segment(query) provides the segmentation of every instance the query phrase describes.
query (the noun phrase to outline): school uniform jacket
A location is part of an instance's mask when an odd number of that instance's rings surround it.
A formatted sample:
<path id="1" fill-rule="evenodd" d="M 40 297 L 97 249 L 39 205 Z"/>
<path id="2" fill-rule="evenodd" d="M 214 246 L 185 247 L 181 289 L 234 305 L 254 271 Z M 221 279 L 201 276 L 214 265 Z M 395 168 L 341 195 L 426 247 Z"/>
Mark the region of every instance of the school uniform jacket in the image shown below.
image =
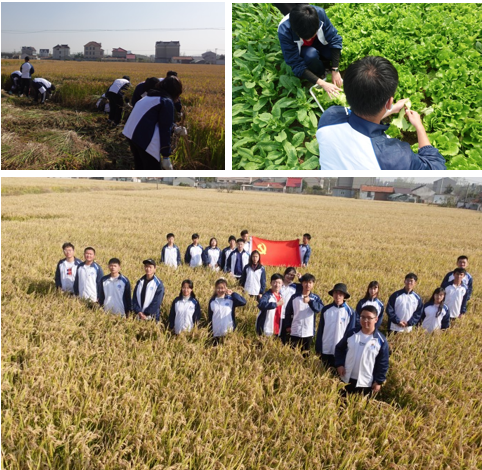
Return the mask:
<path id="1" fill-rule="evenodd" d="M 210 325 L 210 329 L 214 337 L 225 336 L 229 331 L 234 331 L 236 327 L 235 308 L 246 305 L 247 301 L 240 295 L 234 292 L 230 295 L 227 295 L 223 298 L 212 297 L 209 302 L 208 313 L 208 318 Z"/>
<path id="2" fill-rule="evenodd" d="M 32 74 L 35 72 L 34 69 L 34 68 L 29 62 L 25 62 L 20 68 L 21 74 L 21 78 L 24 79 L 30 79 Z"/>
<path id="3" fill-rule="evenodd" d="M 99 297 L 100 287 L 100 282 L 104 274 L 102 268 L 94 261 L 89 267 L 82 261 L 77 268 L 74 284 L 74 293 L 82 298 L 91 300 L 97 302 Z"/>
<path id="4" fill-rule="evenodd" d="M 445 298 L 445 302 L 449 308 L 451 318 L 457 318 L 462 314 L 466 313 L 467 295 L 468 289 L 463 283 L 459 286 L 455 286 L 452 280 L 445 288 L 446 295 Z"/>
<path id="5" fill-rule="evenodd" d="M 303 45 L 303 41 L 293 30 L 290 23 L 289 14 L 283 18 L 278 27 L 278 37 L 285 62 L 290 66 L 295 76 L 301 77 L 307 66 L 301 56 L 301 48 Z M 317 32 L 317 37 L 322 44 L 333 49 L 342 49 L 342 39 L 322 8 L 315 6 L 319 19 L 319 28 Z"/>
<path id="6" fill-rule="evenodd" d="M 106 93 L 107 93 L 111 92 L 123 96 L 124 92 L 130 85 L 130 81 L 126 79 L 116 79 L 113 83 L 108 89 Z"/>
<path id="7" fill-rule="evenodd" d="M 389 321 L 388 326 L 388 331 L 403 331 L 410 332 L 413 326 L 417 324 L 421 318 L 423 307 L 423 302 L 419 295 L 412 291 L 408 294 L 406 293 L 405 289 L 401 289 L 390 296 L 387 306 L 387 313 Z M 407 327 L 402 327 L 397 324 L 401 321 L 407 321 Z"/>
<path id="8" fill-rule="evenodd" d="M 462 280 L 462 284 L 466 286 L 468 291 L 467 296 L 467 301 L 470 300 L 472 294 L 473 286 L 473 278 L 467 271 L 466 274 Z M 448 273 L 447 273 L 442 282 L 441 287 L 446 288 L 454 279 L 454 272 L 452 271 Z"/>
<path id="9" fill-rule="evenodd" d="M 157 90 L 150 90 L 147 96 L 140 100 L 132 110 L 122 133 L 150 155 L 160 161 L 160 154 L 164 157 L 169 157 L 171 153 L 171 129 L 174 123 L 174 108 L 172 100 L 167 93 Z"/>
<path id="10" fill-rule="evenodd" d="M 378 331 L 382 323 L 384 310 L 384 303 L 377 298 L 373 299 L 361 299 L 358 303 L 356 307 L 356 322 L 355 327 L 361 327 L 360 322 L 360 317 L 363 307 L 371 305 L 377 309 L 378 315 L 378 319 L 375 327 Z"/>
<path id="11" fill-rule="evenodd" d="M 311 256 L 311 246 L 309 245 L 299 244 L 301 263 L 307 265 Z"/>
<path id="12" fill-rule="evenodd" d="M 100 282 L 99 299 L 99 303 L 106 311 L 123 316 L 127 316 L 131 310 L 131 286 L 129 280 L 123 275 L 120 272 L 118 277 L 114 278 L 109 274 L 103 277 Z"/>
<path id="13" fill-rule="evenodd" d="M 389 348 L 388 343 L 384 335 L 375 329 L 374 333 L 365 346 L 362 353 L 356 387 L 371 387 L 374 381 L 380 384 L 385 383 L 389 365 Z M 348 383 L 351 377 L 355 363 L 356 348 L 361 338 L 361 328 L 349 329 L 337 345 L 335 349 L 335 367 L 345 366 L 345 375 L 340 378 L 343 382 Z"/>
<path id="14" fill-rule="evenodd" d="M 74 284 L 77 268 L 82 262 L 79 258 L 74 258 L 74 263 L 72 267 L 67 267 L 67 260 L 64 258 L 58 262 L 55 274 L 55 283 L 56 287 L 68 292 L 74 293 Z"/>
<path id="15" fill-rule="evenodd" d="M 430 145 L 419 148 L 418 155 L 412 151 L 409 143 L 393 138 L 389 138 L 385 133 L 389 126 L 370 122 L 359 117 L 345 107 L 337 106 L 331 106 L 321 116 L 316 134 L 320 152 L 320 170 L 445 170 L 445 159 L 436 148 Z"/>
<path id="16" fill-rule="evenodd" d="M 132 310 L 136 313 L 141 312 L 152 320 L 159 322 L 160 316 L 160 309 L 164 294 L 164 286 L 161 280 L 156 275 L 148 282 L 148 286 L 146 290 L 145 300 L 143 305 L 141 305 L 141 295 L 143 286 L 146 281 L 146 277 L 145 275 L 140 279 L 138 280 L 134 289 L 132 303 Z"/>
<path id="17" fill-rule="evenodd" d="M 240 284 L 249 295 L 255 295 L 264 294 L 266 287 L 266 274 L 265 267 L 258 263 L 254 270 L 251 264 L 249 264 L 244 267 L 240 280 Z"/>
<path id="18" fill-rule="evenodd" d="M 221 257 L 220 266 L 222 267 L 223 271 L 227 272 L 227 261 L 229 257 L 230 254 L 238 248 L 235 247 L 232 251 L 229 245 L 228 247 L 224 248 L 221 253 Z"/>
<path id="19" fill-rule="evenodd" d="M 132 106 L 135 106 L 136 103 L 144 97 L 147 96 L 147 92 L 145 90 L 145 80 L 137 85 L 134 91 L 131 101 Z"/>
<path id="20" fill-rule="evenodd" d="M 323 308 L 323 304 L 320 298 L 315 294 L 311 293 L 309 296 L 310 299 L 308 303 L 303 303 L 302 292 L 293 295 L 290 299 L 286 307 L 285 318 L 283 322 L 283 329 L 291 328 L 290 335 L 303 338 L 312 337 L 315 335 L 316 323 L 315 324 L 316 314 L 319 313 Z"/>
<path id="21" fill-rule="evenodd" d="M 284 327 L 283 323 L 285 318 L 286 312 L 286 308 L 292 296 L 296 293 L 302 293 L 302 285 L 298 283 L 292 283 L 287 286 L 283 284 L 281 288 L 280 293 L 284 301 L 284 303 L 282 307 L 281 318 L 280 332 L 280 336 L 282 336 L 282 332 L 284 332 Z"/>
<path id="22" fill-rule="evenodd" d="M 424 305 L 422 315 L 420 321 L 422 327 L 429 332 L 439 329 L 445 329 L 449 328 L 450 324 L 450 314 L 448 306 L 445 303 L 442 307 L 440 314 L 438 312 L 439 307 L 432 302 L 429 302 Z"/>
<path id="23" fill-rule="evenodd" d="M 33 86 L 42 94 L 44 94 L 51 89 L 51 82 L 43 78 L 35 78 L 33 81 Z"/>
<path id="24" fill-rule="evenodd" d="M 168 265 L 179 266 L 182 264 L 180 250 L 178 246 L 174 244 L 172 248 L 169 248 L 168 244 L 167 244 L 163 246 L 161 253 L 161 263 L 167 264 Z M 172 253 L 171 256 L 167 256 L 170 251 L 170 250 L 174 250 L 175 254 L 175 260 L 172 259 Z M 171 264 L 169 263 L 173 262 L 176 264 Z"/>
<path id="25" fill-rule="evenodd" d="M 21 78 L 22 76 L 22 72 L 18 71 L 14 71 L 11 75 L 11 79 L 15 81 L 17 79 Z"/>
<path id="26" fill-rule="evenodd" d="M 169 328 L 175 331 L 175 334 L 179 334 L 183 331 L 191 331 L 195 324 L 196 324 L 200 321 L 201 315 L 200 305 L 196 298 L 190 297 L 184 300 L 183 296 L 179 296 L 174 299 L 171 308 L 169 318 Z"/>
<path id="27" fill-rule="evenodd" d="M 315 349 L 318 354 L 334 355 L 336 345 L 343 337 L 347 331 L 355 327 L 355 312 L 345 302 L 338 306 L 333 302 L 324 307 L 321 312 L 319 325 L 316 338 Z"/>
<path id="28" fill-rule="evenodd" d="M 240 253 L 237 247 L 229 256 L 227 261 L 226 268 L 226 272 L 232 272 L 235 277 L 240 278 L 242 274 L 244 268 L 249 262 L 250 255 L 244 250 Z M 237 262 L 239 257 L 241 257 L 241 268 L 240 271 L 237 267 Z"/>
<path id="29" fill-rule="evenodd" d="M 214 264 L 216 264 L 220 265 L 221 261 L 221 250 L 218 248 L 207 247 L 203 250 L 202 255 L 202 262 L 204 266 L 208 266 L 210 265 L 213 258 L 212 257 L 213 253 L 209 251 L 213 250 L 216 254 L 217 253 L 218 257 Z"/>
<path id="30" fill-rule="evenodd" d="M 199 245 L 190 244 L 187 249 L 185 255 L 184 259 L 185 263 L 192 267 L 202 266 L 202 257 L 203 249 L 202 245 L 198 244 Z"/>
<path id="31" fill-rule="evenodd" d="M 258 303 L 259 312 L 256 321 L 256 331 L 258 335 L 263 335 L 270 336 L 275 334 L 275 315 L 277 307 L 277 301 L 271 289 L 264 293 Z M 282 326 L 282 319 L 280 315 L 280 326 L 278 335 L 280 335 Z M 281 298 L 283 298 L 280 291 Z"/>

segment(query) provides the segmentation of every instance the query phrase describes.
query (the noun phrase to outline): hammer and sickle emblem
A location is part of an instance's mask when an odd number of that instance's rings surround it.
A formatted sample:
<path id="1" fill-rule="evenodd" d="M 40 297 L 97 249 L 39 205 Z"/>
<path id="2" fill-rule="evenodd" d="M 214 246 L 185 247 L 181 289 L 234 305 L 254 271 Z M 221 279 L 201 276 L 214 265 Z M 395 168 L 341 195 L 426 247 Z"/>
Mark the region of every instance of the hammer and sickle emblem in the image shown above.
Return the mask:
<path id="1" fill-rule="evenodd" d="M 260 253 L 260 254 L 265 255 L 267 253 L 267 249 L 265 244 L 263 243 L 257 245 L 257 248 Z"/>

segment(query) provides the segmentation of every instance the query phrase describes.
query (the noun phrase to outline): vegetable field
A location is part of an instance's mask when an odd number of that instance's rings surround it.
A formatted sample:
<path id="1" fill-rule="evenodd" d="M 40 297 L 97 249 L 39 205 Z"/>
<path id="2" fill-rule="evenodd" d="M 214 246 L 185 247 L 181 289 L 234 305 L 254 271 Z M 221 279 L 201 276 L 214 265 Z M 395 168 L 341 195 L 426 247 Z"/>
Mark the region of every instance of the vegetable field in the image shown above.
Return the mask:
<path id="1" fill-rule="evenodd" d="M 152 76 L 161 77 L 174 67 L 183 83 L 183 125 L 188 128 L 188 138 L 180 140 L 172 160 L 175 169 L 223 169 L 225 164 L 224 67 L 203 65 L 82 62 L 66 61 L 36 61 L 34 77 L 48 78 L 58 89 L 44 106 L 36 105 L 24 98 L 19 98 L 2 93 L 2 169 L 134 169 L 134 163 L 126 139 L 121 135 L 123 127 L 112 129 L 107 124 L 107 117 L 96 111 L 95 103 L 117 77 L 130 76 L 132 86 L 125 95 L 131 97 L 137 84 Z M 2 89 L 10 88 L 10 74 L 19 68 L 20 61 L 2 60 Z"/>
<path id="2" fill-rule="evenodd" d="M 342 74 L 349 64 L 367 55 L 378 55 L 388 58 L 399 72 L 399 85 L 395 99 L 410 98 L 413 109 L 421 114 L 430 140 L 446 159 L 448 169 L 482 170 L 482 5 L 454 3 L 434 4 L 399 4 L 395 3 L 363 4 L 338 3 L 334 4 L 314 4 L 325 8 L 330 19 L 344 40 L 340 68 Z M 308 92 L 310 83 L 301 81 L 293 75 L 290 68 L 284 63 L 277 36 L 277 26 L 282 17 L 281 13 L 269 4 L 233 4 L 233 169 L 316 169 L 318 165 L 318 148 L 315 135 L 321 111 Z M 414 152 L 418 150 L 416 135 L 406 119 L 397 126 L 392 124 L 387 133 L 410 143 Z M 325 109 L 331 104 L 325 92 L 321 104 Z"/>
<path id="3" fill-rule="evenodd" d="M 2 468 L 10 470 L 53 469 L 174 469 L 233 470 L 246 469 L 383 470 L 430 469 L 477 470 L 482 460 L 482 273 L 479 212 L 421 205 L 287 194 L 241 192 L 221 193 L 216 191 L 142 184 L 39 178 L 2 178 Z M 392 351 L 387 382 L 377 399 L 368 402 L 355 396 L 343 403 L 338 397 L 339 384 L 313 355 L 307 359 L 279 342 L 256 337 L 254 326 L 257 309 L 253 299 L 237 311 L 238 328 L 221 346 L 210 347 L 205 327 L 176 339 L 164 328 L 171 302 L 178 295 L 182 279 L 191 278 L 204 316 L 218 273 L 203 269 L 157 267 L 166 289 L 160 325 L 116 318 L 73 298 L 54 292 L 53 277 L 63 241 L 72 241 L 80 258 L 84 247 L 93 245 L 103 269 L 111 257 L 120 257 L 123 272 L 133 283 L 144 274 L 141 261 L 149 256 L 159 260 L 166 233 L 173 231 L 183 252 L 198 231 L 203 245 L 214 235 L 224 247 L 229 236 L 244 229 L 269 239 L 287 239 L 311 232 L 313 253 L 308 270 L 317 277 L 314 291 L 328 304 L 328 291 L 337 282 L 347 282 L 351 307 L 364 295 L 368 282 L 377 279 L 381 286 L 381 298 L 385 303 L 392 292 L 402 287 L 404 274 L 414 270 L 419 276 L 417 291 L 426 301 L 460 254 L 468 255 L 475 286 L 466 316 L 445 333 L 429 335 L 418 331 L 389 338 Z M 283 207 L 282 216 L 266 219 L 266 207 Z M 268 278 L 280 268 L 267 267 Z M 219 213 L 240 215 L 220 218 Z M 231 279 L 229 286 L 242 292 Z"/>

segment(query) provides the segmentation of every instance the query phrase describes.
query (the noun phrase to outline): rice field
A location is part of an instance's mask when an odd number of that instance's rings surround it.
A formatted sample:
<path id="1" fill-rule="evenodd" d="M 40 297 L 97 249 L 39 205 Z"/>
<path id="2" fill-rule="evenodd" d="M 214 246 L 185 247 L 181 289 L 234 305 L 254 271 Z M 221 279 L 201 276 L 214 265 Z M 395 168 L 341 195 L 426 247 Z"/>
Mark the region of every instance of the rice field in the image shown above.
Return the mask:
<path id="1" fill-rule="evenodd" d="M 482 287 L 481 214 L 471 211 L 410 204 L 287 194 L 222 193 L 212 190 L 81 180 L 2 178 L 2 464 L 5 469 L 327 469 L 335 470 L 478 469 L 482 467 Z M 97 249 L 97 260 L 106 270 L 109 257 L 120 257 L 123 272 L 133 283 L 143 275 L 142 260 L 150 257 L 159 260 L 166 233 L 173 231 L 183 253 L 193 233 L 199 232 L 203 246 L 215 235 L 224 248 L 230 235 L 247 228 L 251 234 L 270 239 L 291 239 L 311 232 L 312 262 L 300 272 L 311 272 L 317 279 L 314 290 L 326 304 L 331 300 L 327 293 L 336 282 L 345 282 L 352 297 L 348 302 L 353 308 L 372 279 L 381 282 L 381 300 L 402 287 L 404 275 L 412 270 L 420 276 L 416 290 L 426 301 L 460 254 L 467 254 L 475 288 L 465 317 L 444 334 L 427 335 L 421 331 L 389 338 L 392 353 L 387 383 L 375 401 L 352 397 L 343 403 L 338 396 L 339 383 L 322 366 L 313 353 L 309 359 L 275 341 L 256 337 L 254 326 L 257 309 L 253 299 L 237 311 L 238 329 L 219 347 L 210 346 L 205 328 L 174 338 L 165 328 L 171 301 L 177 296 L 183 279 L 191 278 L 204 316 L 218 274 L 204 269 L 157 267 L 166 289 L 160 325 L 117 319 L 74 298 L 54 292 L 53 274 L 65 240 L 74 243 L 78 258 L 89 244 Z M 279 269 L 267 267 L 267 278 Z M 242 293 L 231 280 L 229 286 Z"/>
<path id="2" fill-rule="evenodd" d="M 107 126 L 107 117 L 96 111 L 95 103 L 116 78 L 128 75 L 133 85 L 126 94 L 130 99 L 137 84 L 152 76 L 163 77 L 168 70 L 176 69 L 183 84 L 182 102 L 184 115 L 182 124 L 188 128 L 188 140 L 181 140 L 172 159 L 175 169 L 223 169 L 225 152 L 224 110 L 225 104 L 224 66 L 139 63 L 115 63 L 60 61 L 36 61 L 34 77 L 48 78 L 57 88 L 51 100 L 43 106 L 36 105 L 24 98 L 19 98 L 2 93 L 2 169 L 133 169 L 133 159 L 121 129 L 112 129 Z M 19 68 L 20 61 L 2 60 L 1 90 L 10 90 L 10 74 Z"/>

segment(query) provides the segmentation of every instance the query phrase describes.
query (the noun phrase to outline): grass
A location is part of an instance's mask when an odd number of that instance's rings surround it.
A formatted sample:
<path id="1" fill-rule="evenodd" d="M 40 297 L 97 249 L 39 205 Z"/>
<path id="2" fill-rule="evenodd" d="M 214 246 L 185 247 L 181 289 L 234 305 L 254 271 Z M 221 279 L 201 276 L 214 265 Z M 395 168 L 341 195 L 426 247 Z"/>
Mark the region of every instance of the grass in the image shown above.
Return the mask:
<path id="1" fill-rule="evenodd" d="M 474 212 L 420 205 L 281 194 L 223 193 L 185 188 L 138 186 L 108 183 L 85 181 L 72 181 L 72 193 L 67 180 L 2 178 L 2 215 L 2 462 L 4 468 L 113 469 L 294 469 L 477 469 L 482 461 L 482 361 L 481 356 L 482 316 L 480 214 Z M 79 256 L 83 246 L 94 245 L 103 268 L 110 257 L 119 256 L 124 274 L 134 283 L 142 274 L 141 259 L 159 256 L 167 232 L 174 231 L 177 243 L 184 251 L 193 232 L 199 232 L 203 245 L 214 235 L 224 247 L 229 235 L 247 227 L 252 234 L 277 239 L 294 238 L 307 231 L 312 235 L 313 259 L 308 270 L 317 276 L 315 291 L 328 303 L 327 291 L 337 282 L 347 282 L 353 307 L 373 278 L 380 282 L 382 301 L 402 286 L 405 273 L 413 270 L 420 276 L 417 290 L 426 301 L 460 253 L 468 254 L 475 288 L 466 317 L 444 334 L 427 335 L 421 331 L 389 338 L 392 350 L 388 380 L 378 399 L 367 402 L 355 397 L 342 404 L 338 397 L 339 383 L 322 368 L 316 356 L 303 361 L 301 355 L 268 339 L 257 338 L 254 331 L 255 303 L 238 310 L 239 329 L 217 348 L 209 347 L 205 328 L 174 339 L 164 328 L 169 309 L 183 279 L 190 277 L 205 316 L 216 273 L 203 270 L 157 268 L 166 288 L 160 327 L 131 320 L 122 321 L 53 290 L 53 275 L 63 241 L 72 240 Z M 274 207 L 283 207 L 276 218 L 266 216 Z M 297 220 L 300 234 L 288 222 Z M 278 269 L 267 267 L 268 277 Z M 219 218 L 219 213 L 238 216 Z"/>

